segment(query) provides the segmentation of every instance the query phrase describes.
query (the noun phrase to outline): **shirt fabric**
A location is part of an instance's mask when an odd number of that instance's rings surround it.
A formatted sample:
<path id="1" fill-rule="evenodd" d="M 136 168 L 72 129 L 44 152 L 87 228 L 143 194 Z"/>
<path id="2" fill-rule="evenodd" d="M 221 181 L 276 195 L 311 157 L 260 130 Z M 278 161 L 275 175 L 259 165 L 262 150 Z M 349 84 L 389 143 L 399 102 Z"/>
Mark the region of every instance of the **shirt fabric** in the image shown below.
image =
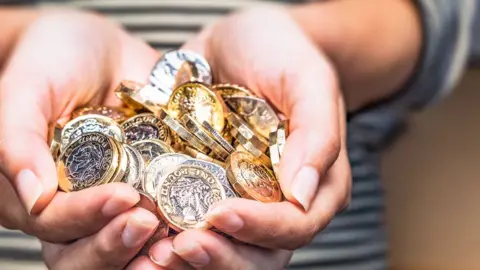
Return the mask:
<path id="1" fill-rule="evenodd" d="M 478 9 L 477 0 L 416 0 L 422 20 L 424 43 L 421 57 L 415 73 L 405 87 L 395 95 L 374 105 L 349 115 L 348 126 L 347 144 L 353 179 L 352 200 L 350 206 L 344 211 L 336 216 L 326 229 L 320 233 L 309 245 L 295 252 L 289 267 L 291 269 L 351 270 L 378 270 L 387 268 L 387 244 L 384 223 L 384 197 L 380 177 L 380 153 L 404 127 L 405 119 L 409 111 L 420 109 L 441 99 L 453 88 L 469 59 L 475 62 L 480 52 L 480 41 L 472 45 L 471 35 L 475 25 L 480 25 L 480 21 L 475 13 Z M 128 31 L 141 38 L 160 51 L 179 47 L 184 41 L 193 36 L 202 26 L 215 20 L 236 9 L 258 5 L 262 0 L 161 0 L 157 1 L 135 0 L 83 0 L 81 1 L 49 1 L 55 3 L 99 12 L 124 25 Z M 44 269 L 41 259 L 40 245 L 34 238 L 15 231 L 0 230 L 0 269 Z M 298 2 L 290 0 L 281 2 L 289 3 Z"/>

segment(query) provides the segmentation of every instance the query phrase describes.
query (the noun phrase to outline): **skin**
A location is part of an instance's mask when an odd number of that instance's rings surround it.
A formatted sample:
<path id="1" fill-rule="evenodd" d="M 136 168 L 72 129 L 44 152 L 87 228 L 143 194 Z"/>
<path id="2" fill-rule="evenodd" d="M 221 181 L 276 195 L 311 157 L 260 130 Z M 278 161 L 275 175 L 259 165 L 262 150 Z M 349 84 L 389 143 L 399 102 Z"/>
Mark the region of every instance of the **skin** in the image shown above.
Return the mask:
<path id="1" fill-rule="evenodd" d="M 1 150 L 9 180 L 1 179 L 0 223 L 10 228 L 23 230 L 53 244 L 43 244 L 46 263 L 53 269 L 82 269 L 210 269 L 281 269 L 289 262 L 291 251 L 305 245 L 340 211 L 347 205 L 350 197 L 351 178 L 345 143 L 346 112 L 355 110 L 395 93 L 408 78 L 414 67 L 420 46 L 418 24 L 402 23 L 407 28 L 400 37 L 411 39 L 410 46 L 398 46 L 393 49 L 389 38 L 380 38 L 375 50 L 357 46 L 371 45 L 370 27 L 353 30 L 359 22 L 345 19 L 357 16 L 354 1 L 338 1 L 287 10 L 274 8 L 256 9 L 235 14 L 206 29 L 183 47 L 199 52 L 207 58 L 218 81 L 241 84 L 268 100 L 291 120 L 291 128 L 281 165 L 279 182 L 288 201 L 266 204 L 244 199 L 229 199 L 216 204 L 207 215 L 207 220 L 216 227 L 248 245 L 226 239 L 212 232 L 192 230 L 158 242 L 151 248 L 148 255 L 132 259 L 155 229 L 156 219 L 150 212 L 134 207 L 140 197 L 130 186 L 120 184 L 101 186 L 70 194 L 57 192 L 56 172 L 46 144 L 49 124 L 66 118 L 76 107 L 88 104 L 119 104 L 111 91 L 122 78 L 145 82 L 158 54 L 143 43 L 130 37 L 115 25 L 97 16 L 65 11 L 42 14 L 32 22 L 30 16 L 11 43 L 3 46 L 10 54 L 0 81 L 0 126 Z M 395 8 L 400 17 L 383 17 L 385 35 L 401 25 L 390 21 L 416 20 L 416 14 L 409 1 L 388 0 L 383 8 Z M 380 16 L 375 10 L 382 1 L 365 0 L 365 24 L 379 23 L 369 17 Z M 346 34 L 352 47 L 344 45 L 338 32 Z M 134 230 L 137 241 L 125 243 Z M 361 60 L 368 64 L 355 66 L 350 63 Z M 368 85 L 374 93 L 359 90 Z M 314 9 L 325 16 L 311 15 Z M 324 25 L 323 31 L 310 25 Z M 339 80 L 345 90 L 341 92 Z M 344 18 L 336 23 L 335 18 Z M 328 19 L 330 23 L 319 23 Z"/>

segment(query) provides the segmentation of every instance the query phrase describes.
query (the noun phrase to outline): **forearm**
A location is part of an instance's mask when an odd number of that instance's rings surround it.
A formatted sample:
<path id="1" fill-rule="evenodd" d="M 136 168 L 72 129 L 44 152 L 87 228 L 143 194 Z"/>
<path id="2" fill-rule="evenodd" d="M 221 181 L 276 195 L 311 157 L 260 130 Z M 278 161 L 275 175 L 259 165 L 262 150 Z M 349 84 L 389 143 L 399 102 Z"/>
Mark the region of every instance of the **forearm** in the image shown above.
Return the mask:
<path id="1" fill-rule="evenodd" d="M 364 0 L 360 1 L 339 0 L 308 4 L 293 8 L 291 13 L 299 24 L 314 41 L 328 56 L 336 66 L 349 111 L 355 110 L 373 102 L 392 95 L 401 88 L 410 77 L 414 70 L 420 54 L 422 42 L 421 24 L 418 12 L 412 1 L 408 0 Z"/>
<path id="2" fill-rule="evenodd" d="M 4 63 L 7 59 L 15 44 L 21 34 L 26 27 L 37 17 L 39 12 L 32 9 L 16 8 L 0 8 L 0 71 Z"/>

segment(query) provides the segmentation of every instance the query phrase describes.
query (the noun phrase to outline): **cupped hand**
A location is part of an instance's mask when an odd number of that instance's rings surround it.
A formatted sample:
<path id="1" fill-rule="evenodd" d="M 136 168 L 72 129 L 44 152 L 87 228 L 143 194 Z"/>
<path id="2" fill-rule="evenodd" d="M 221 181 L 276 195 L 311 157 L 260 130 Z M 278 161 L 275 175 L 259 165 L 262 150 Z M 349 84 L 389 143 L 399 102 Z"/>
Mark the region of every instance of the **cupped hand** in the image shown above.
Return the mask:
<path id="1" fill-rule="evenodd" d="M 120 28 L 114 24 L 94 15 L 62 10 L 44 12 L 21 35 L 0 78 L 0 147 L 3 161 L 9 181 L 4 178 L 0 182 L 0 224 L 8 228 L 21 230 L 48 242 L 62 245 L 45 244 L 47 252 L 47 263 L 54 269 L 65 269 L 65 264 L 73 257 L 82 256 L 76 261 L 77 267 L 68 267 L 68 269 L 122 269 L 137 253 L 154 230 L 158 221 L 153 214 L 134 207 L 140 198 L 133 188 L 125 184 L 110 184 L 72 193 L 57 192 L 57 179 L 55 166 L 47 142 L 48 127 L 59 120 L 67 118 L 76 107 L 91 104 L 118 105 L 112 90 L 122 79 L 145 81 L 158 56 L 155 51 L 142 42 L 129 36 Z"/>
<path id="2" fill-rule="evenodd" d="M 160 265 L 174 269 L 187 269 L 184 265 L 204 269 L 219 269 L 217 265 L 222 265 L 222 269 L 281 269 L 290 254 L 284 250 L 293 250 L 309 243 L 316 234 L 326 226 L 336 213 L 344 208 L 349 202 L 351 185 L 350 167 L 348 162 L 345 138 L 346 134 L 346 114 L 335 71 L 328 59 L 302 31 L 286 10 L 274 8 L 262 8 L 235 14 L 209 27 L 193 40 L 183 46 L 204 54 L 211 65 L 216 83 L 234 83 L 245 86 L 267 100 L 290 120 L 290 134 L 281 159 L 279 180 L 283 192 L 288 201 L 268 204 L 246 199 L 229 199 L 215 204 L 207 215 L 207 220 L 218 229 L 249 245 L 230 242 L 211 232 L 190 231 L 183 232 L 173 240 L 164 239 L 151 249 L 150 256 Z"/>

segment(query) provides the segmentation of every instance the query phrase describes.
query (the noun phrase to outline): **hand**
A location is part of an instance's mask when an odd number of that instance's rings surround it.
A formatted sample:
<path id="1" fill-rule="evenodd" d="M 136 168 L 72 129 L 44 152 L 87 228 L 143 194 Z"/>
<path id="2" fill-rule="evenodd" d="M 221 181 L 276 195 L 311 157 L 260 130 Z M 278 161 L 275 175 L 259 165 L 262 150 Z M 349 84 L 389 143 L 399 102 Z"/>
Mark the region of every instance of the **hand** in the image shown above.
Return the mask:
<path id="1" fill-rule="evenodd" d="M 77 264 L 78 269 L 121 269 L 127 264 L 143 245 L 155 228 L 158 221 L 154 215 L 141 209 L 133 208 L 139 200 L 138 193 L 126 184 L 110 184 L 72 193 L 57 192 L 57 181 L 55 165 L 50 155 L 47 140 L 48 126 L 60 119 L 68 117 L 72 110 L 81 105 L 96 104 L 116 105 L 119 101 L 114 97 L 112 89 L 122 79 L 145 81 L 158 56 L 155 51 L 143 43 L 132 38 L 115 25 L 99 17 L 71 11 L 47 11 L 32 23 L 21 36 L 0 79 L 0 131 L 1 151 L 10 181 L 3 179 L 0 183 L 0 224 L 8 228 L 21 230 L 48 242 L 65 244 L 52 249 L 62 250 L 48 254 L 62 254 L 47 256 L 47 263 L 54 269 L 65 269 L 64 265 L 74 257 L 79 257 Z"/>
<path id="2" fill-rule="evenodd" d="M 293 250 L 307 244 L 321 229 L 325 227 L 335 214 L 346 206 L 350 197 L 351 179 L 345 139 L 346 127 L 345 110 L 335 71 L 327 58 L 305 35 L 288 13 L 280 9 L 269 8 L 249 11 L 231 16 L 208 28 L 195 39 L 186 44 L 185 48 L 192 49 L 204 54 L 211 65 L 216 81 L 234 83 L 246 86 L 260 96 L 268 100 L 290 120 L 290 134 L 282 157 L 279 182 L 288 201 L 268 204 L 246 199 L 230 199 L 217 203 L 207 215 L 208 221 L 217 228 L 243 242 L 256 245 L 256 247 L 228 241 L 212 232 L 188 231 L 182 233 L 173 239 L 164 239 L 151 249 L 150 255 L 157 264 L 172 269 L 187 269 L 191 267 L 206 269 L 282 269 L 289 260 L 290 254 L 284 250 Z"/>

